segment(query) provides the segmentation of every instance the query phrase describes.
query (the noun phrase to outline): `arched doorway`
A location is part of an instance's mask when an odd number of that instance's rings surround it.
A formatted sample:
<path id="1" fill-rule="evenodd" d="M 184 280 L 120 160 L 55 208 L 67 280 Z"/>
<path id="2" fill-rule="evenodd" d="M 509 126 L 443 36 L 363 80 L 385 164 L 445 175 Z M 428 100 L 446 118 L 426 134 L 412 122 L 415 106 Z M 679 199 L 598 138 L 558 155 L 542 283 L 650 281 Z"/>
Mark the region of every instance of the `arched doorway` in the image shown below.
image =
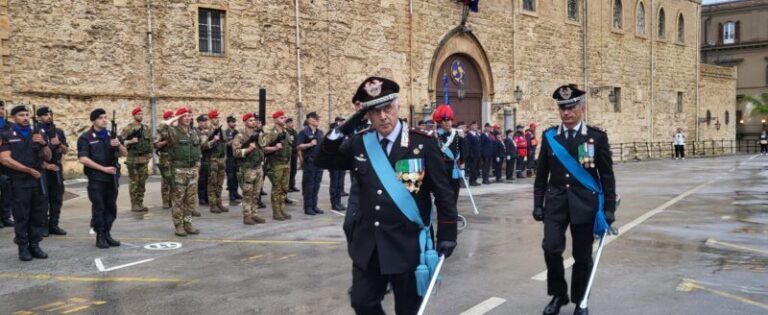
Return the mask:
<path id="1" fill-rule="evenodd" d="M 483 89 L 482 83 L 479 72 L 475 63 L 469 56 L 462 54 L 454 54 L 445 59 L 440 68 L 438 75 L 434 77 L 435 81 L 435 99 L 438 104 L 445 102 L 446 85 L 449 103 L 452 107 L 455 114 L 455 122 L 463 121 L 467 123 L 474 121 L 482 124 L 482 111 Z"/>

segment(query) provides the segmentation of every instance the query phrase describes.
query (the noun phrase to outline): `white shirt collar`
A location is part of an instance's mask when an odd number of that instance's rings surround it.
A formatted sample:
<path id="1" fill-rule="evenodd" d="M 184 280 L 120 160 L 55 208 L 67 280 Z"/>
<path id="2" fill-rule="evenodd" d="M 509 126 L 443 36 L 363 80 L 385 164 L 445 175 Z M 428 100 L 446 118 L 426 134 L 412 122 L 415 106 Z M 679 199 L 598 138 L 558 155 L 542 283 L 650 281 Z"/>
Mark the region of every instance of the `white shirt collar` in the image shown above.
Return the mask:
<path id="1" fill-rule="evenodd" d="M 577 130 L 577 131 L 581 130 L 581 127 L 583 122 L 582 121 L 578 121 L 580 122 L 571 130 Z M 572 129 L 568 129 L 563 123 L 562 127 L 564 131 L 570 130 Z"/>
<path id="2" fill-rule="evenodd" d="M 390 134 L 385 137 L 381 134 L 377 132 L 379 141 L 381 141 L 381 139 L 386 138 L 388 139 L 390 144 L 395 142 L 396 141 L 398 136 L 401 131 L 402 127 L 402 123 L 398 120 L 396 125 L 394 129 L 390 132 Z"/>

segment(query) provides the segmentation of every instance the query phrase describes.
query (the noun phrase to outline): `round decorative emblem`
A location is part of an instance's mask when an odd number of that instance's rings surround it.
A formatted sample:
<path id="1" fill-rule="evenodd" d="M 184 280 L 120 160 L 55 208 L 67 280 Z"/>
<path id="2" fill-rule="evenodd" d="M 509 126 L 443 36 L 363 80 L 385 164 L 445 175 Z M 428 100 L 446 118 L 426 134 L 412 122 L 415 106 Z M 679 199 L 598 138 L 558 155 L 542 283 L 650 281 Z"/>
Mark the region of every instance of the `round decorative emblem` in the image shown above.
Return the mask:
<path id="1" fill-rule="evenodd" d="M 155 243 L 149 244 L 144 246 L 145 249 L 152 250 L 171 250 L 178 249 L 182 247 L 182 244 L 177 242 L 158 242 L 160 243 Z"/>
<path id="2" fill-rule="evenodd" d="M 465 71 L 463 63 L 459 60 L 457 59 L 452 62 L 451 67 L 451 75 L 453 80 L 458 84 L 462 84 L 464 83 L 465 75 Z"/>

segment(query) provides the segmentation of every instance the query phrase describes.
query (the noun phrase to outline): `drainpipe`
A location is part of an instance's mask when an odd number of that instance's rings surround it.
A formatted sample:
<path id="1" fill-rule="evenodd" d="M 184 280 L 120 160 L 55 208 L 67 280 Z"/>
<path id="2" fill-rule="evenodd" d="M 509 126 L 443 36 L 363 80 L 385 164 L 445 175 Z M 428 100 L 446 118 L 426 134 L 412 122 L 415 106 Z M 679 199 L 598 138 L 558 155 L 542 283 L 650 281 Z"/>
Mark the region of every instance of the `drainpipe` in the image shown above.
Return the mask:
<path id="1" fill-rule="evenodd" d="M 299 4 L 299 0 L 295 0 L 295 8 L 296 40 L 296 52 L 297 82 L 298 92 L 297 99 L 297 110 L 299 118 L 303 116 L 302 84 L 301 73 L 301 58 L 300 37 Z"/>
<path id="2" fill-rule="evenodd" d="M 415 106 L 413 80 L 413 0 L 410 0 L 409 3 L 409 83 L 409 98 L 410 102 L 409 107 L 409 112 L 413 113 Z M 409 117 L 409 123 L 411 126 L 415 126 L 412 113 Z"/>
<path id="3" fill-rule="evenodd" d="M 516 53 L 516 35 L 517 31 L 516 22 L 517 9 L 516 4 L 516 0 L 512 0 L 512 21 L 513 25 L 512 40 L 512 56 L 513 62 L 512 66 L 513 78 L 513 82 L 515 86 L 519 86 L 519 83 L 517 82 Z M 514 111 L 516 112 L 519 102 L 515 102 L 513 106 Z M 514 131 L 516 120 L 515 122 L 513 117 L 512 127 Z"/>
<path id="4" fill-rule="evenodd" d="M 700 73 L 701 57 L 701 53 L 700 46 L 701 48 L 700 28 L 695 28 L 697 29 L 696 52 L 697 50 L 696 69 L 696 108 L 694 120 L 695 126 L 695 141 L 700 141 L 700 123 L 699 125 L 698 120 L 700 109 Z M 701 4 L 697 8 L 697 17 L 701 18 Z M 710 17 L 707 18 L 709 21 Z"/>
<path id="5" fill-rule="evenodd" d="M 650 82 L 649 86 L 650 90 L 649 98 L 650 102 L 649 128 L 648 137 L 648 141 L 653 141 L 654 114 L 654 68 L 655 64 L 654 55 L 654 35 L 653 26 L 655 21 L 654 16 L 655 10 L 654 0 L 651 0 L 651 14 L 649 26 L 650 58 Z"/>
<path id="6" fill-rule="evenodd" d="M 157 132 L 157 127 L 158 123 L 157 118 L 157 101 L 155 93 L 154 53 L 153 52 L 153 28 L 152 9 L 151 11 L 152 4 L 152 0 L 147 0 L 146 3 L 147 25 L 147 49 L 148 59 L 149 81 L 149 93 L 150 109 L 151 129 L 152 139 L 155 139 Z M 157 165 L 157 154 L 152 154 L 152 174 L 157 174 L 158 170 Z"/>
<path id="7" fill-rule="evenodd" d="M 588 121 L 589 113 L 589 95 L 590 95 L 588 83 L 588 23 L 588 1 L 584 1 L 584 16 L 582 37 L 583 41 L 583 80 L 585 95 L 585 106 L 584 121 Z"/>

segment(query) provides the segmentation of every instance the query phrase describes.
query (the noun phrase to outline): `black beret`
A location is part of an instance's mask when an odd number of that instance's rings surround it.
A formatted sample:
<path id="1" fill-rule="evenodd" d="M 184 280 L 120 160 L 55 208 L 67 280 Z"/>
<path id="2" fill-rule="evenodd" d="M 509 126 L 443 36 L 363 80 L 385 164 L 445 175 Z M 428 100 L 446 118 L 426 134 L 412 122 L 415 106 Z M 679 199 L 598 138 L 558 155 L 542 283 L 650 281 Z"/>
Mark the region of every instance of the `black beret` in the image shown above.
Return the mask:
<path id="1" fill-rule="evenodd" d="M 196 118 L 196 120 L 197 122 L 208 121 L 209 119 L 207 114 L 202 114 L 200 115 Z"/>
<path id="2" fill-rule="evenodd" d="M 90 121 L 94 121 L 98 119 L 101 115 L 105 115 L 106 113 L 106 111 L 105 110 L 101 108 L 97 108 L 90 113 Z"/>
<path id="3" fill-rule="evenodd" d="M 4 101 L 0 100 L 0 107 L 4 107 L 5 105 Z"/>
<path id="4" fill-rule="evenodd" d="M 287 118 L 285 122 L 288 123 L 289 123 L 293 122 L 293 118 Z"/>
<path id="5" fill-rule="evenodd" d="M 569 84 L 558 87 L 555 91 L 552 96 L 556 101 L 559 107 L 565 109 L 571 108 L 581 103 L 584 98 L 585 92 L 581 90 L 574 84 Z"/>
<path id="6" fill-rule="evenodd" d="M 48 114 L 53 113 L 51 109 L 49 107 L 45 106 L 38 108 L 36 112 L 36 115 L 39 116 L 47 115 Z"/>
<path id="7" fill-rule="evenodd" d="M 236 122 L 236 120 L 234 116 L 231 115 L 227 117 L 226 120 L 228 122 Z"/>
<path id="8" fill-rule="evenodd" d="M 23 105 L 18 105 L 14 107 L 13 107 L 11 111 L 11 115 L 15 115 L 20 112 L 27 112 L 29 111 L 27 107 Z"/>
<path id="9" fill-rule="evenodd" d="M 353 98 L 353 103 L 361 102 L 363 107 L 367 109 L 381 107 L 389 104 L 399 96 L 399 85 L 395 82 L 386 78 L 376 77 L 369 77 L 359 86 L 356 93 Z"/>
<path id="10" fill-rule="evenodd" d="M 311 112 L 307 114 L 306 114 L 305 118 L 307 119 L 312 118 L 318 119 L 319 117 L 319 116 L 315 111 Z"/>
<path id="11" fill-rule="evenodd" d="M 335 122 L 342 122 L 346 120 L 344 117 L 338 116 L 336 117 L 335 118 Z"/>

